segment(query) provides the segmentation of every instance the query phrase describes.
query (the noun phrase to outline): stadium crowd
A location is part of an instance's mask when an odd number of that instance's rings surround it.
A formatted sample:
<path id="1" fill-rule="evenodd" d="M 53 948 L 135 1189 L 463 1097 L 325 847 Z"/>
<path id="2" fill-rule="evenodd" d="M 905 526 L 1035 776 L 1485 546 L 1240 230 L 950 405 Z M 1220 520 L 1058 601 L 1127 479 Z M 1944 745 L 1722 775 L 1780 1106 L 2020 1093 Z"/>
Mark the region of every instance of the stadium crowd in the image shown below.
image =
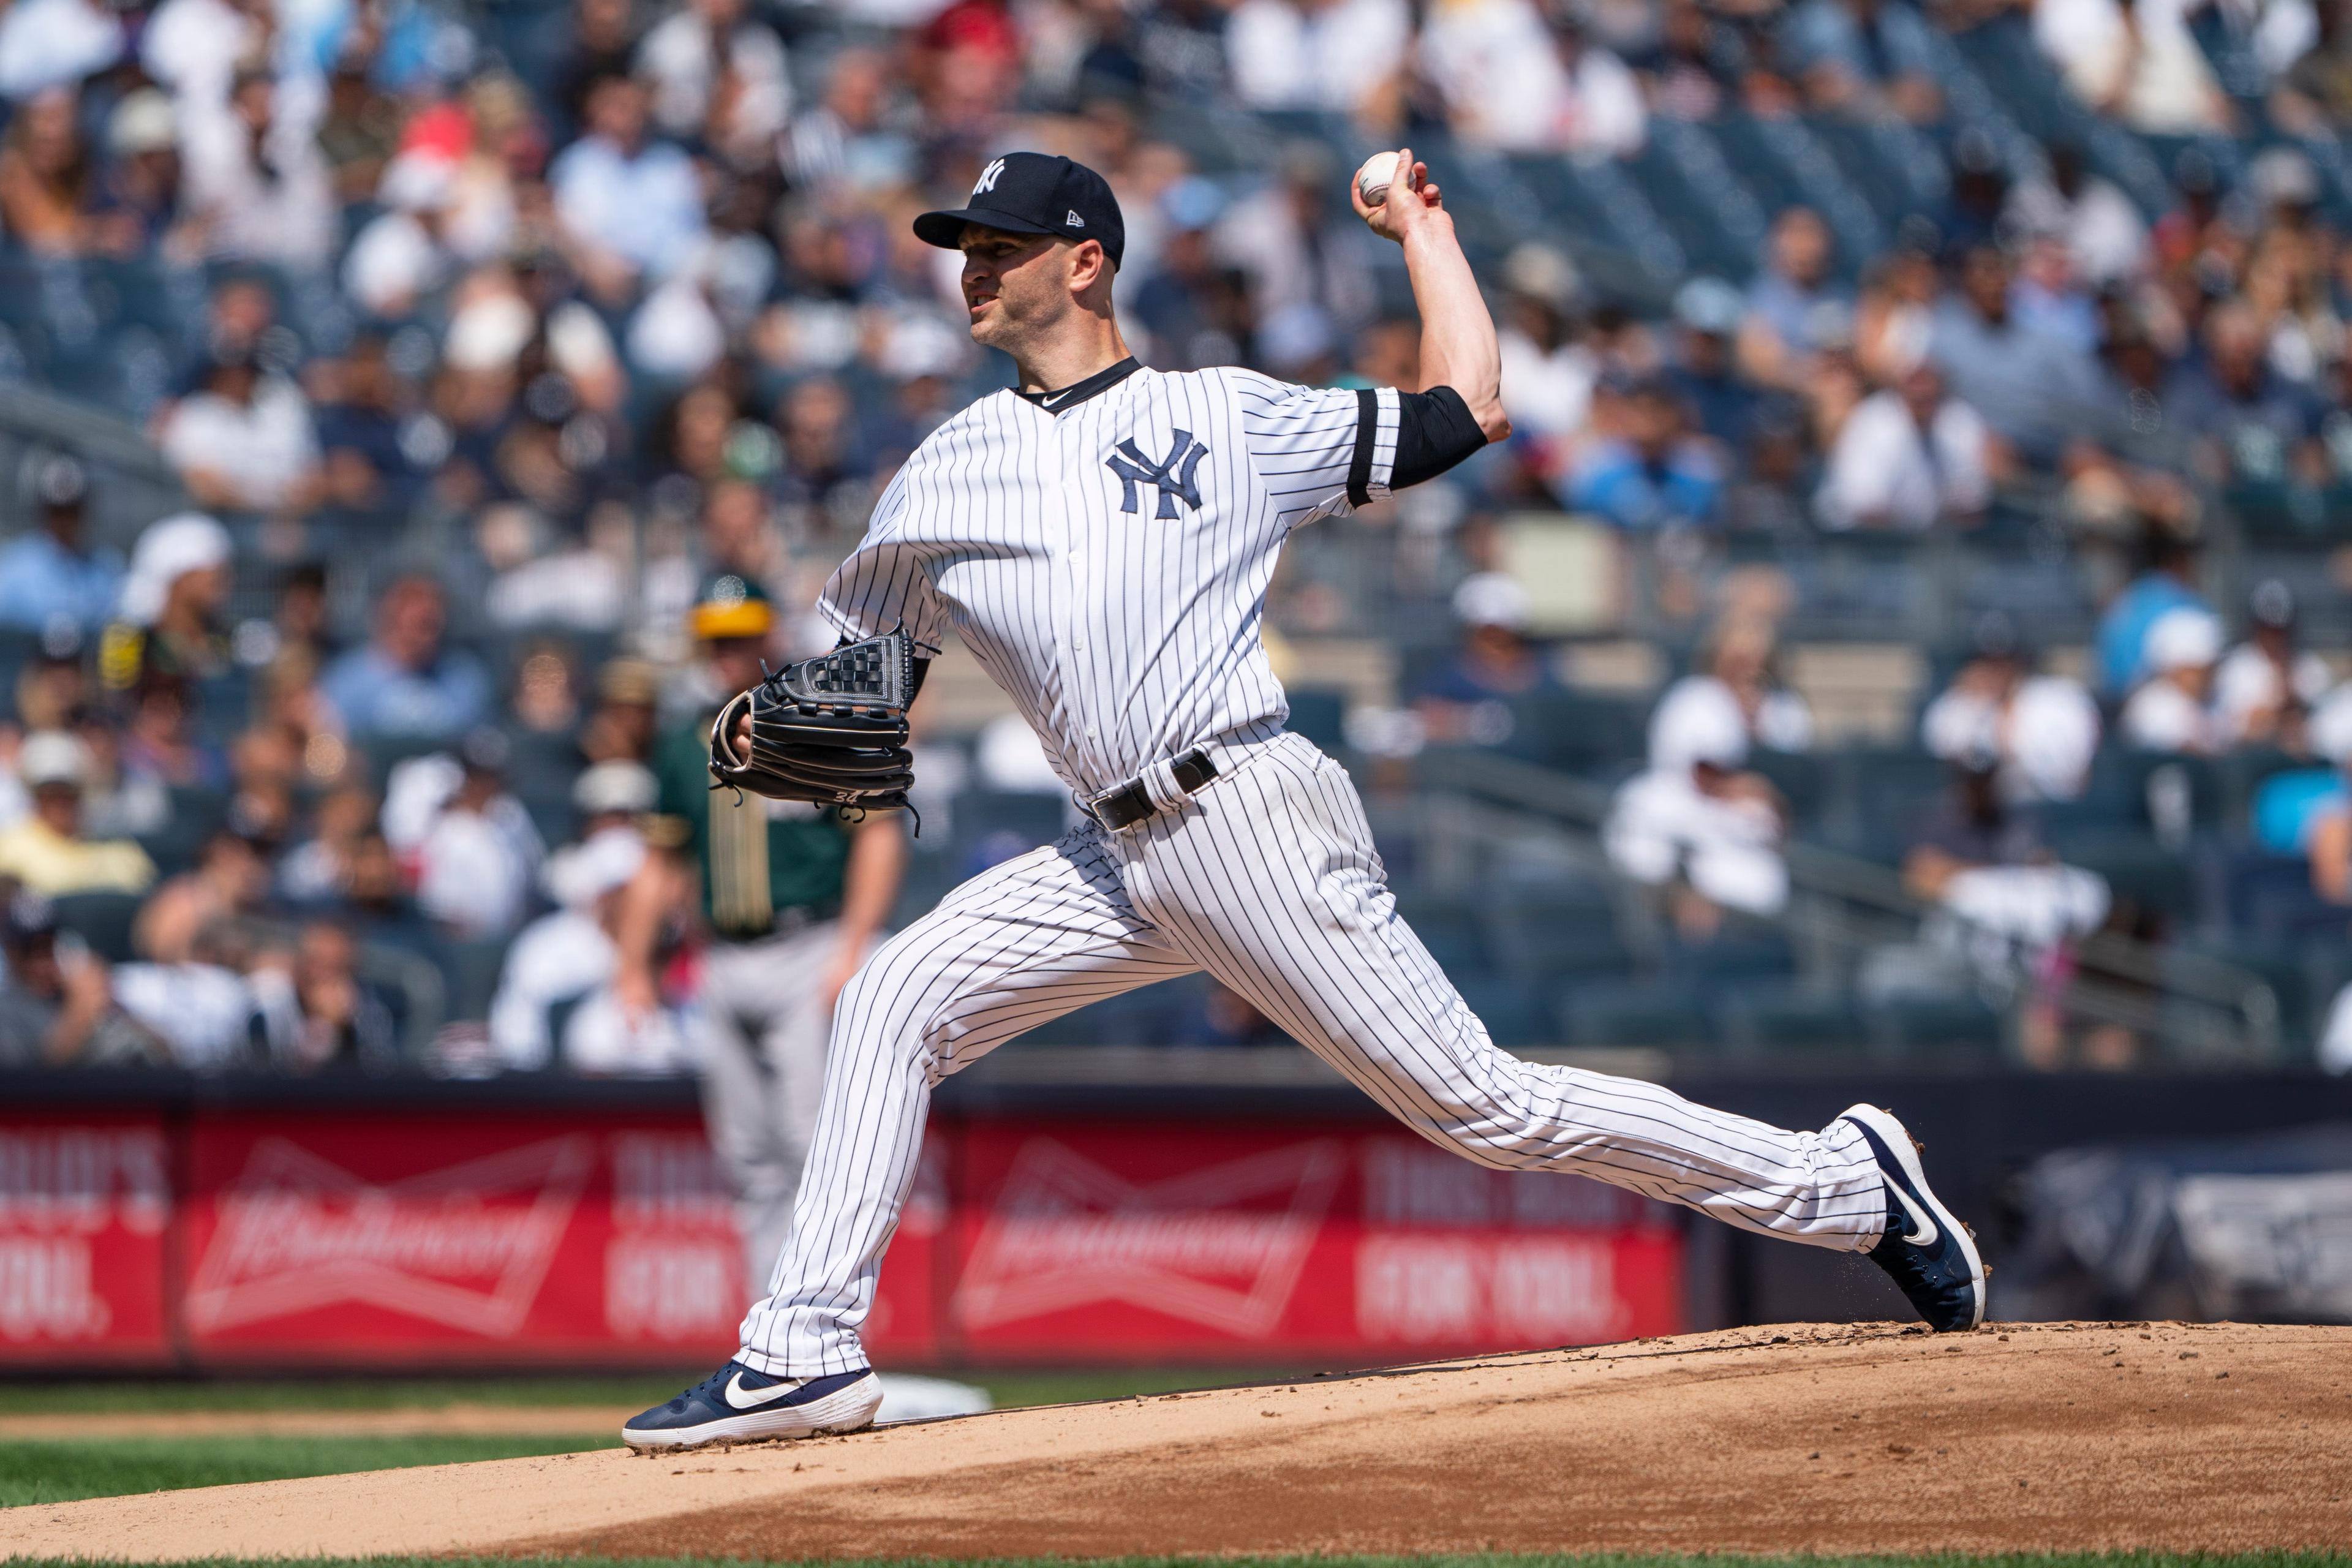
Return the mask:
<path id="1" fill-rule="evenodd" d="M 1365 147 L 1412 143 L 1435 163 L 1491 279 L 1515 437 L 1437 485 L 1328 527 L 1381 572 L 1286 574 L 1272 605 L 1274 639 L 1424 627 L 1391 709 L 1360 702 L 1333 739 L 1380 763 L 1452 744 L 1496 745 L 1573 693 L 1497 520 L 1566 512 L 1615 530 L 1641 586 L 1625 618 L 1678 669 L 1607 776 L 1618 792 L 1601 841 L 1621 875 L 1664 889 L 1681 940 L 1785 909 L 1817 724 L 1780 668 L 1807 595 L 1783 573 L 1729 565 L 1859 540 L 1953 539 L 2022 560 L 2083 621 L 1981 604 L 1931 656 L 1907 745 L 1936 761 L 1932 812 L 1847 846 L 1897 868 L 1913 894 L 2048 952 L 2100 928 L 2167 935 L 2147 909 L 2045 831 L 2066 809 L 2143 817 L 2169 851 L 2158 789 L 2119 800 L 2104 770 L 2116 754 L 2250 765 L 2236 836 L 2293 873 L 2271 891 L 2294 937 L 2342 936 L 2352 900 L 2352 689 L 2299 626 L 2344 627 L 2345 586 L 2325 565 L 2352 515 L 2352 249 L 2339 132 L 2352 109 L 2352 28 L 2336 0 L 875 0 L 467 5 L 413 0 L 13 0 L 0 15 L 0 368 L 140 420 L 186 498 L 116 548 L 96 525 L 110 472 L 65 441 L 32 448 L 10 484 L 0 599 L 16 700 L 0 775 L 0 877 L 10 879 L 0 1061 L 393 1066 L 428 1017 L 441 1069 L 676 1070 L 711 888 L 648 874 L 696 838 L 663 809 L 663 750 L 712 700 L 713 605 L 773 604 L 753 642 L 774 657 L 824 645 L 807 607 L 898 463 L 940 421 L 1007 376 L 964 338 L 952 256 L 913 241 L 908 219 L 1012 144 L 1068 152 L 1108 175 L 1127 214 L 1126 329 L 1150 364 L 1244 363 L 1304 382 L 1417 385 L 1417 345 L 1396 262 L 1348 210 L 1345 171 Z M 1051 834 L 1062 811 L 1034 742 L 1002 721 L 976 737 L 928 736 L 925 776 L 952 875 Z M 1844 129 L 1926 160 L 1892 198 L 1851 157 L 1776 185 L 1741 149 Z M 1255 1042 L 1265 1027 L 1210 995 L 1175 1037 Z M 1679 265 L 1611 272 L 1648 210 Z M 2311 570 L 2247 574 L 2250 539 L 2300 549 Z M 2352 1066 L 2352 1007 L 2323 1049 Z M 1573 202 L 1625 191 L 1601 225 Z"/>

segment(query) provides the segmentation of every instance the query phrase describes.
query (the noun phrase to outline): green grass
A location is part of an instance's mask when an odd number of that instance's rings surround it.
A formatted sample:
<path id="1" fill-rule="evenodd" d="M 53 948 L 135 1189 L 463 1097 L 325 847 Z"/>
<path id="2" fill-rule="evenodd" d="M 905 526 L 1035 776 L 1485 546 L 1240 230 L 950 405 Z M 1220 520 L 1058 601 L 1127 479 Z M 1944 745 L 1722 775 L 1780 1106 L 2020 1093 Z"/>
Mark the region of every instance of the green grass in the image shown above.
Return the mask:
<path id="1" fill-rule="evenodd" d="M 0 1508 L 186 1488 L 584 1450 L 614 1446 L 610 1438 L 467 1436 L 127 1438 L 95 1441 L 46 1440 L 0 1443 Z"/>
<path id="2" fill-rule="evenodd" d="M 331 1378 L 165 1382 L 133 1381 L 0 1384 L 0 1415 L 160 1412 L 352 1411 L 431 1408 L 450 1405 L 650 1406 L 709 1372 L 705 1365 L 667 1373 L 485 1379 Z M 938 1374 L 985 1387 L 998 1408 L 1013 1408 L 1297 1377 L 1300 1369 L 1210 1367 L 1160 1367 L 1093 1370 L 1008 1370 L 950 1371 Z"/>
<path id="3" fill-rule="evenodd" d="M 1368 1556 L 1274 1556 L 1240 1559 L 1254 1568 L 2343 1568 L 2352 1558 L 2341 1553 L 2277 1551 L 2235 1553 L 2081 1552 L 1973 1556 L 1957 1553 L 1836 1557 L 1791 1556 L 1484 1553 L 1397 1557 Z M 751 1560 L 679 1558 L 492 1558 L 385 1556 L 356 1559 L 299 1559 L 302 1568 L 758 1568 Z M 1089 1568 L 1232 1568 L 1233 1557 L 1132 1557 L 1086 1561 Z M 947 1568 L 939 1559 L 874 1558 L 795 1561 L 791 1568 Z M 1002 1559 L 955 1563 L 951 1568 L 1061 1568 L 1069 1559 Z M 12 1560 L 12 1568 L 86 1568 L 62 1560 Z M 238 1560 L 209 1558 L 180 1568 L 248 1568 Z"/>
<path id="4" fill-rule="evenodd" d="M 0 1440 L 0 1508 L 196 1487 L 610 1447 L 616 1439 L 595 1436 L 209 1436 Z M 646 1376 L 466 1380 L 352 1379 L 200 1383 L 117 1383 L 0 1385 L 0 1415 L 28 1415 L 315 1411 L 352 1412 L 434 1408 L 456 1403 L 531 1406 L 593 1405 L 627 1411 L 667 1399 L 696 1373 Z M 1276 1374 L 1233 1368 L 1150 1368 L 1094 1372 L 1029 1372 L 963 1374 L 987 1388 L 999 1409 L 1262 1381 Z"/>

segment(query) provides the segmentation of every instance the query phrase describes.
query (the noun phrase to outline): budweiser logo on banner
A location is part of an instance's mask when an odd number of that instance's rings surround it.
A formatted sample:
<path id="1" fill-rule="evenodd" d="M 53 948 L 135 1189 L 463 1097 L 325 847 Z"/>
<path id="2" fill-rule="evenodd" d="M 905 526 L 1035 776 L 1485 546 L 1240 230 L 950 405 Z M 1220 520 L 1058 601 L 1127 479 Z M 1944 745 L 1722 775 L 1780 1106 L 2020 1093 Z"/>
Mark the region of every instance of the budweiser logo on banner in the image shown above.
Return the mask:
<path id="1" fill-rule="evenodd" d="M 286 1140 L 264 1139 L 220 1203 L 218 1226 L 203 1253 L 186 1298 L 188 1322 L 198 1332 L 220 1331 L 343 1303 L 364 1304 L 492 1338 L 511 1338 L 521 1329 L 595 1162 L 593 1138 L 573 1133 L 383 1184 L 373 1184 Z"/>
<path id="2" fill-rule="evenodd" d="M 1245 1339 L 1273 1332 L 1289 1301 L 1345 1167 L 1341 1145 L 1328 1139 L 1297 1144 L 1145 1184 L 1131 1183 L 1049 1138 L 1035 1138 L 1024 1144 L 971 1256 L 951 1307 L 967 1327 L 980 1329 L 1098 1303 L 1118 1302 L 1148 1309 Z M 1235 1205 L 1267 1200 L 1276 1205 L 1246 1210 Z"/>

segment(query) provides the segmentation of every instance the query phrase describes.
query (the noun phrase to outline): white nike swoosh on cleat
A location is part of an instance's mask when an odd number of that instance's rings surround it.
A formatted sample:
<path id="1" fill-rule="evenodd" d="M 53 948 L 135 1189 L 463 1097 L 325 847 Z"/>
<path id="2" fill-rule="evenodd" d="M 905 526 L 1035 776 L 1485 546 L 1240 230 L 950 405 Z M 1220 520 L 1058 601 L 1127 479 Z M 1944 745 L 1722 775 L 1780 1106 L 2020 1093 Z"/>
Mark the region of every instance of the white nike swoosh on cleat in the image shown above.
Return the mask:
<path id="1" fill-rule="evenodd" d="M 729 1407 L 740 1410 L 755 1409 L 793 1393 L 804 1385 L 803 1381 L 786 1382 L 769 1388 L 755 1390 L 744 1388 L 741 1382 L 741 1375 L 740 1372 L 730 1379 L 724 1392 Z"/>
<path id="2" fill-rule="evenodd" d="M 1899 1181 L 1888 1177 L 1885 1184 L 1910 1216 L 1915 1228 L 1902 1238 L 1906 1244 L 1922 1247 L 1933 1247 L 1938 1239 L 1939 1231 L 1933 1219 L 1907 1192 Z"/>

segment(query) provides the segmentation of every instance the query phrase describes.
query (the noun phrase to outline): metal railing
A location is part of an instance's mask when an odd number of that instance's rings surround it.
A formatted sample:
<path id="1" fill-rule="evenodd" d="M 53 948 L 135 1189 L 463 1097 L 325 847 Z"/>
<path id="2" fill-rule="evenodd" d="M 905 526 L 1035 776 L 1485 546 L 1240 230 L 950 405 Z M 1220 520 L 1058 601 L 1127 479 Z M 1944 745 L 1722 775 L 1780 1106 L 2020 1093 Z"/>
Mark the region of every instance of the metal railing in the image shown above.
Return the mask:
<path id="1" fill-rule="evenodd" d="M 2066 1014 L 2082 1024 L 2116 1026 L 2160 1046 L 2165 1059 L 2175 1064 L 2254 1065 L 2277 1062 L 2284 1056 L 2279 998 L 2269 983 L 2247 969 L 2200 953 L 2103 931 L 2071 943 L 2074 970 L 2063 993 Z M 1471 876 L 1500 848 L 1525 861 L 1531 837 L 1578 870 L 1622 881 L 1609 867 L 1598 836 L 1610 808 L 1611 792 L 1601 785 L 1491 752 L 1451 751 L 1425 754 L 1421 773 L 1430 804 L 1419 825 L 1432 861 L 1423 868 L 1441 880 Z M 1913 896 L 1894 869 L 1811 843 L 1793 842 L 1785 848 L 1792 897 L 1779 922 L 1807 966 L 1849 980 L 1873 952 L 1932 938 L 1939 928 L 1977 955 L 2005 952 L 2011 1010 L 2029 1005 L 2034 955 L 2021 943 Z"/>

